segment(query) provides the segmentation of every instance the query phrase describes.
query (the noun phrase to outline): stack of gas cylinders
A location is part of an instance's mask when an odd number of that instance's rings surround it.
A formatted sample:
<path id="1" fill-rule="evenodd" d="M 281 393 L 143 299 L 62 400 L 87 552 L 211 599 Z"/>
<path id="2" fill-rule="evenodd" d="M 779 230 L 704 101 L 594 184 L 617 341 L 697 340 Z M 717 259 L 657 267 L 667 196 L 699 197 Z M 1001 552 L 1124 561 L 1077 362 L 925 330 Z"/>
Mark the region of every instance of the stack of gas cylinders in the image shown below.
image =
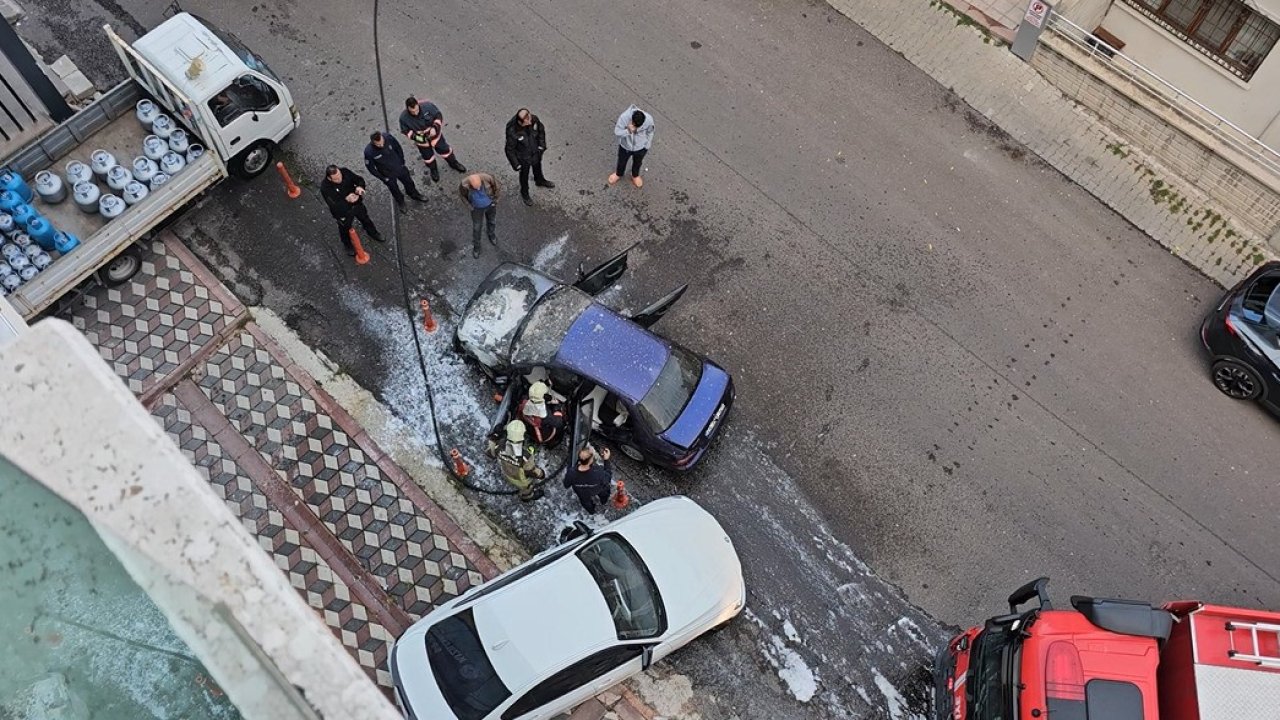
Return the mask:
<path id="1" fill-rule="evenodd" d="M 0 170 L 0 249 L 4 262 L 0 262 L 0 292 L 7 294 L 17 289 L 61 256 L 79 245 L 79 239 L 69 232 L 59 230 L 40 214 L 35 198 L 45 205 L 59 204 L 70 198 L 81 212 L 100 215 L 106 222 L 119 217 L 202 155 L 205 149 L 197 143 L 150 99 L 142 99 L 137 103 L 135 116 L 148 132 L 140 149 L 142 154 L 121 163 L 111 151 L 95 149 L 86 160 L 73 159 L 65 164 L 63 175 L 49 169 L 36 173 L 31 187 L 19 173 L 6 169 Z"/>

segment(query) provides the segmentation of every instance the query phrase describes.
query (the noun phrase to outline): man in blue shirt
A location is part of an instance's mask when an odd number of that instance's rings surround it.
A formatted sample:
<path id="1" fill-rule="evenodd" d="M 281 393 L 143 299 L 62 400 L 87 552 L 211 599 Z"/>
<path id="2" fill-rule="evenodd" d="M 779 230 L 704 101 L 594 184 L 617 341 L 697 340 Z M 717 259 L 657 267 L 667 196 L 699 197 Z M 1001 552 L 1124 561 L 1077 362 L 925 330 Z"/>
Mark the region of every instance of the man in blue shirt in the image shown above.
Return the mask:
<path id="1" fill-rule="evenodd" d="M 493 176 L 487 173 L 474 173 L 464 178 L 459 187 L 460 198 L 471 208 L 473 227 L 473 257 L 478 258 L 481 253 L 481 231 L 482 223 L 487 224 L 487 232 L 490 243 L 496 246 L 496 206 L 499 195 L 499 188 Z"/>

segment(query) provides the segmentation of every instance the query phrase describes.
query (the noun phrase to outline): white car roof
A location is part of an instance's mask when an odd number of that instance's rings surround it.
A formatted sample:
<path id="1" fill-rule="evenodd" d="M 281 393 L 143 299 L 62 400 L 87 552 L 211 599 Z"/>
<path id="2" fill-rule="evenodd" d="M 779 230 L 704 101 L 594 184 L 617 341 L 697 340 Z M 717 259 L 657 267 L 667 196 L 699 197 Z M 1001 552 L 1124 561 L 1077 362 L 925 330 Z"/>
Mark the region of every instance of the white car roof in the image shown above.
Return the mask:
<path id="1" fill-rule="evenodd" d="M 579 659 L 599 647 L 616 641 L 615 628 L 603 596 L 587 569 L 575 555 L 570 554 L 549 566 L 479 601 L 472 606 L 476 629 L 498 675 L 512 692 L 516 693 L 551 672 Z"/>

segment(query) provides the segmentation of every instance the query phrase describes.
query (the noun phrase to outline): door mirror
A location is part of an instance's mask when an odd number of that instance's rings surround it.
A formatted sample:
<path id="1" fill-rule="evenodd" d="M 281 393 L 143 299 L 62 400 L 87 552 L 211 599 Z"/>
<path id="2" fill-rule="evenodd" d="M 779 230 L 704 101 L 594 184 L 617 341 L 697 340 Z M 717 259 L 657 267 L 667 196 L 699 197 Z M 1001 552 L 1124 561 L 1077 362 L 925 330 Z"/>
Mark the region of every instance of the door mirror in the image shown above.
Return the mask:
<path id="1" fill-rule="evenodd" d="M 583 272 L 581 264 L 579 268 L 579 278 L 573 285 L 589 295 L 595 296 L 618 280 L 626 272 L 628 260 L 628 253 L 636 246 L 634 244 L 589 272 Z"/>
<path id="2" fill-rule="evenodd" d="M 664 316 L 669 309 L 674 306 L 688 288 L 686 283 L 655 302 L 631 317 L 631 320 L 642 327 L 649 328 Z"/>
<path id="3" fill-rule="evenodd" d="M 1018 606 L 1028 602 L 1037 598 L 1040 610 L 1052 610 L 1052 605 L 1048 596 L 1047 588 L 1049 577 L 1040 577 L 1015 590 L 1008 598 L 1010 612 L 1014 614 L 1018 613 Z"/>
<path id="4" fill-rule="evenodd" d="M 650 645 L 643 648 L 641 656 L 641 664 L 642 670 L 646 670 L 653 664 L 653 646 Z"/>

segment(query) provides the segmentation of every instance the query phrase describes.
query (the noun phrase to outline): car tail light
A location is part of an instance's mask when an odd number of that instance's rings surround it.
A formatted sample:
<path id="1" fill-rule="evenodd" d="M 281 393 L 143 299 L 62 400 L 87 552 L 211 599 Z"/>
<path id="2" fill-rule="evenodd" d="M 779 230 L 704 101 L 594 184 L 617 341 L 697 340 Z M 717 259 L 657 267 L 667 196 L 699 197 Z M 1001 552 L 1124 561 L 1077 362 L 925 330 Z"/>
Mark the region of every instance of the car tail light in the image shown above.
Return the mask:
<path id="1" fill-rule="evenodd" d="M 1045 684 L 1047 697 L 1063 700 L 1085 701 L 1085 681 L 1079 652 L 1073 644 L 1067 641 L 1056 641 L 1050 645 L 1046 658 Z"/>
<path id="2" fill-rule="evenodd" d="M 1225 318 L 1225 326 L 1232 336 L 1239 337 L 1239 333 L 1231 316 L 1228 314 Z"/>
<path id="3" fill-rule="evenodd" d="M 683 456 L 676 459 L 674 463 L 677 468 L 682 468 L 694 460 L 698 456 L 699 452 L 696 448 L 691 450 Z"/>

